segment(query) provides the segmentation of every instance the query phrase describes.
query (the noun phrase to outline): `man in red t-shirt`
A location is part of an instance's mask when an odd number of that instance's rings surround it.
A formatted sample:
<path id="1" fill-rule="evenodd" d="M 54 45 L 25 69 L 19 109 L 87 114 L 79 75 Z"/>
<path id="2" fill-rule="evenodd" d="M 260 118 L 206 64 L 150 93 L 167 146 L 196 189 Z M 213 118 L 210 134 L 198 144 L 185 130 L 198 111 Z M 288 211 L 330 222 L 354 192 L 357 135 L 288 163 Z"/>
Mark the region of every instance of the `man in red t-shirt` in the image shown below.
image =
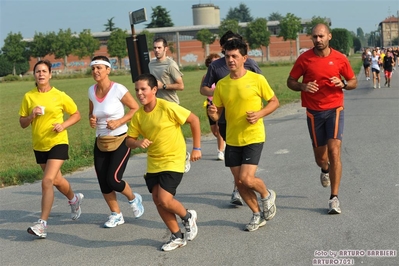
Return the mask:
<path id="1" fill-rule="evenodd" d="M 316 163 L 321 169 L 320 179 L 323 187 L 327 187 L 331 185 L 331 193 L 329 203 L 329 214 L 337 214 L 341 213 L 338 195 L 342 171 L 341 158 L 340 159 L 342 137 L 344 122 L 344 100 L 343 89 L 350 90 L 357 88 L 357 80 L 348 60 L 343 54 L 329 47 L 329 42 L 332 36 L 328 26 L 324 24 L 318 24 L 312 30 L 312 40 L 315 47 L 307 51 L 299 56 L 292 69 L 287 80 L 287 86 L 292 90 L 301 92 L 302 106 L 306 108 L 308 128 L 312 142 Z M 302 83 L 298 81 L 300 77 L 303 77 Z"/>

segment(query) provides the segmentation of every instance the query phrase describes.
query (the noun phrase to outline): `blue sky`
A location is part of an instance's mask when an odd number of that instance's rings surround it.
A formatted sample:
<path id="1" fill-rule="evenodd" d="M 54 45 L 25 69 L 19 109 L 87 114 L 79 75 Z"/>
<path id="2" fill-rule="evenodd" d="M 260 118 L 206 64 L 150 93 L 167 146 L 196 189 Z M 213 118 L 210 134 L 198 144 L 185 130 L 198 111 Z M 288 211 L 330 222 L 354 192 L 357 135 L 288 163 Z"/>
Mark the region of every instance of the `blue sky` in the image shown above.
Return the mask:
<path id="1" fill-rule="evenodd" d="M 224 19 L 230 7 L 235 8 L 241 3 L 246 3 L 253 17 L 267 17 L 275 11 L 285 16 L 289 12 L 303 19 L 310 18 L 314 16 L 327 17 L 331 19 L 333 28 L 344 28 L 355 32 L 360 26 L 366 34 L 376 29 L 379 23 L 391 14 L 397 16 L 399 5 L 399 0 L 315 0 L 311 1 L 301 0 L 200 0 L 193 1 L 189 0 L 166 0 L 161 1 L 149 0 L 71 0 L 67 1 L 61 0 L 0 0 L 0 49 L 4 44 L 4 40 L 10 32 L 16 33 L 20 32 L 24 38 L 32 38 L 36 32 L 45 33 L 69 28 L 74 32 L 78 33 L 85 29 L 89 29 L 93 32 L 102 32 L 107 19 L 114 17 L 115 26 L 124 29 L 130 29 L 128 13 L 145 7 L 149 21 L 152 13 L 151 7 L 159 5 L 168 10 L 175 26 L 193 26 L 192 5 L 197 4 L 206 4 L 211 3 L 219 7 L 221 19 Z M 143 29 L 146 23 L 136 24 L 135 29 Z"/>

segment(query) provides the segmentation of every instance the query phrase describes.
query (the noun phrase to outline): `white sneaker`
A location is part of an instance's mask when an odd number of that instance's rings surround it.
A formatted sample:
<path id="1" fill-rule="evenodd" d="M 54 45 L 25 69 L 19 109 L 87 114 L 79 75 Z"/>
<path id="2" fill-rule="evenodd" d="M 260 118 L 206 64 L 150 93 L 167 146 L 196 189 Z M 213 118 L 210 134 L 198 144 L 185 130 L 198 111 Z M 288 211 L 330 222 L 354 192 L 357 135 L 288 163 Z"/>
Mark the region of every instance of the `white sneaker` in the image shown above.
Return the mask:
<path id="1" fill-rule="evenodd" d="M 190 157 L 190 153 L 188 152 L 186 152 L 186 156 L 185 167 L 184 173 L 185 173 L 189 172 L 191 168 Z"/>
<path id="2" fill-rule="evenodd" d="M 186 237 L 188 241 L 191 241 L 197 236 L 198 230 L 196 222 L 197 220 L 197 214 L 195 210 L 186 210 L 191 214 L 191 218 L 188 219 L 188 223 L 183 220 L 182 222 L 186 230 Z"/>
<path id="3" fill-rule="evenodd" d="M 47 234 L 47 226 L 45 226 L 43 221 L 40 218 L 35 224 L 27 229 L 27 232 L 33 235 L 35 235 L 39 237 L 40 238 L 46 238 Z"/>
<path id="4" fill-rule="evenodd" d="M 320 176 L 320 180 L 323 187 L 327 187 L 330 186 L 330 182 L 329 173 L 325 173 L 321 172 Z"/>
<path id="5" fill-rule="evenodd" d="M 234 205 L 238 205 L 241 206 L 243 205 L 243 201 L 240 195 L 238 190 L 233 190 L 231 197 L 230 203 Z"/>
<path id="6" fill-rule="evenodd" d="M 136 193 L 134 193 L 135 197 L 136 198 L 131 201 L 129 201 L 129 204 L 132 209 L 133 209 L 133 213 L 136 219 L 142 216 L 144 212 L 144 207 L 142 203 L 142 197 L 140 194 Z"/>
<path id="7" fill-rule="evenodd" d="M 177 248 L 185 246 L 187 243 L 184 237 L 184 233 L 183 236 L 183 238 L 177 238 L 172 234 L 169 241 L 162 246 L 161 249 L 163 251 L 171 251 L 177 249 Z"/>
<path id="8" fill-rule="evenodd" d="M 266 225 L 266 220 L 260 215 L 253 215 L 251 219 L 250 223 L 249 223 L 245 226 L 244 230 L 247 231 L 251 232 L 256 230 L 260 228 L 261 227 Z"/>
<path id="9" fill-rule="evenodd" d="M 275 215 L 276 213 L 276 207 L 275 203 L 276 199 L 276 193 L 272 190 L 268 190 L 270 195 L 267 199 L 261 199 L 263 215 L 264 219 L 267 221 L 271 220 Z"/>
<path id="10" fill-rule="evenodd" d="M 341 213 L 340 204 L 340 203 L 337 197 L 332 198 L 334 199 L 329 200 L 329 209 L 328 214 L 339 214 Z"/>
<path id="11" fill-rule="evenodd" d="M 116 225 L 120 225 L 124 224 L 124 219 L 122 213 L 118 214 L 116 212 L 112 212 L 110 216 L 109 217 L 107 222 L 105 222 L 104 227 L 107 228 L 112 228 L 118 226 Z"/>
<path id="12" fill-rule="evenodd" d="M 71 218 L 72 220 L 76 220 L 80 217 L 81 213 L 81 207 L 80 207 L 82 203 L 84 196 L 82 193 L 77 193 L 76 195 L 77 199 L 75 203 L 71 204 L 70 203 L 71 211 Z"/>
<path id="13" fill-rule="evenodd" d="M 220 151 L 218 151 L 217 158 L 219 160 L 224 161 L 224 152 Z"/>

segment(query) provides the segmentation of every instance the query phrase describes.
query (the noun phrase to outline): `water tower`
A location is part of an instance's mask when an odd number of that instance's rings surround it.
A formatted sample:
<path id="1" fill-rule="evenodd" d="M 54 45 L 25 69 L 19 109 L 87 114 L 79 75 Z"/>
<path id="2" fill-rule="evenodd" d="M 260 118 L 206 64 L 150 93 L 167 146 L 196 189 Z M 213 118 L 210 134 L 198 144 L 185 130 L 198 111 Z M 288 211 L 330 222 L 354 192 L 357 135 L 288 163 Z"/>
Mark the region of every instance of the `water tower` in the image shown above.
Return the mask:
<path id="1" fill-rule="evenodd" d="M 197 4 L 192 6 L 193 16 L 193 25 L 220 25 L 220 11 L 219 7 L 212 4 Z"/>

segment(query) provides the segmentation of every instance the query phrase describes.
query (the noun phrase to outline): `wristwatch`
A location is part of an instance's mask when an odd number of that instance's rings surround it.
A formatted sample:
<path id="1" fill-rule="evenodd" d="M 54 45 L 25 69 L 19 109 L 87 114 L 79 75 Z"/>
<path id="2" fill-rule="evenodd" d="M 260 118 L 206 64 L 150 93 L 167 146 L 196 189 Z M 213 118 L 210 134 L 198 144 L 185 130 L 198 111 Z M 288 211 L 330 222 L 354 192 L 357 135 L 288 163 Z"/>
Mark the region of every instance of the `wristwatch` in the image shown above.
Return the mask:
<path id="1" fill-rule="evenodd" d="M 166 84 L 163 84 L 163 88 L 165 91 L 166 88 Z"/>
<path id="2" fill-rule="evenodd" d="M 347 81 L 345 80 L 341 80 L 344 85 L 342 88 L 345 89 L 347 86 Z"/>

